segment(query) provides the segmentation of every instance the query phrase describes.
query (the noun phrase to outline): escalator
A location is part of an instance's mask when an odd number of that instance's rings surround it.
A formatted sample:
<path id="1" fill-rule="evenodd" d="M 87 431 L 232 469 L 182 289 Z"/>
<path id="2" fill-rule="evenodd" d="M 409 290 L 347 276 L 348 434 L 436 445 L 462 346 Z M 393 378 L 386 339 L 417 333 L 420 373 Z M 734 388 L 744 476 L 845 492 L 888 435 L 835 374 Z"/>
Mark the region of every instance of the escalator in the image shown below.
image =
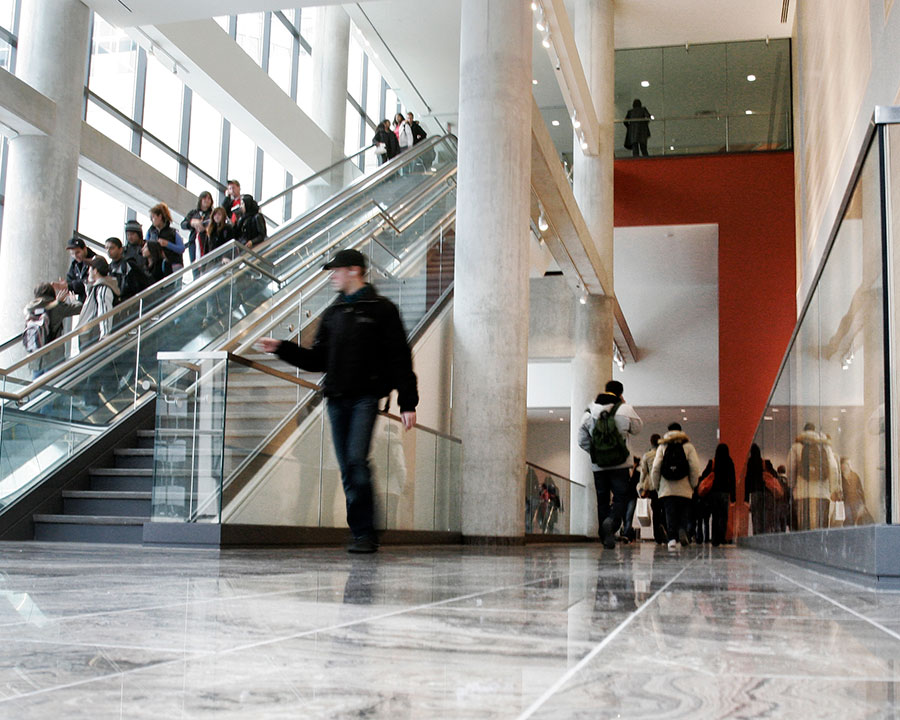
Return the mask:
<path id="1" fill-rule="evenodd" d="M 95 478 L 114 477 L 117 464 L 130 471 L 122 476 L 148 480 L 148 436 L 160 382 L 158 353 L 226 352 L 239 357 L 249 354 L 256 339 L 270 335 L 304 340 L 314 329 L 317 316 L 332 299 L 321 265 L 324 257 L 341 248 L 356 247 L 369 254 L 378 291 L 397 302 L 408 328 L 419 325 L 449 291 L 452 281 L 452 230 L 455 207 L 456 144 L 452 136 L 426 140 L 400 158 L 363 177 L 348 166 L 335 166 L 313 177 L 318 190 L 308 193 L 309 210 L 278 228 L 264 246 L 250 250 L 232 242 L 114 309 L 111 313 L 39 350 L 46 358 L 59 357 L 41 377 L 31 380 L 28 358 L 13 361 L 0 370 L 0 538 L 10 518 L 28 511 L 28 497 L 50 476 L 65 475 L 66 464 L 89 453 L 92 446 L 116 434 L 139 414 L 144 420 L 133 447 L 110 453 L 114 466 L 96 474 L 67 493 L 116 492 Z M 292 413 L 298 404 L 261 411 L 258 387 L 235 378 L 229 399 L 247 404 L 239 433 L 229 438 L 228 453 L 232 467 L 246 469 L 271 440 L 270 417 Z M 93 508 L 93 496 L 68 497 L 73 508 Z M 146 484 L 132 486 L 133 500 L 146 501 Z M 315 202 L 333 189 L 329 199 Z M 101 327 L 111 328 L 98 339 Z M 301 203 L 296 192 L 293 207 Z"/>

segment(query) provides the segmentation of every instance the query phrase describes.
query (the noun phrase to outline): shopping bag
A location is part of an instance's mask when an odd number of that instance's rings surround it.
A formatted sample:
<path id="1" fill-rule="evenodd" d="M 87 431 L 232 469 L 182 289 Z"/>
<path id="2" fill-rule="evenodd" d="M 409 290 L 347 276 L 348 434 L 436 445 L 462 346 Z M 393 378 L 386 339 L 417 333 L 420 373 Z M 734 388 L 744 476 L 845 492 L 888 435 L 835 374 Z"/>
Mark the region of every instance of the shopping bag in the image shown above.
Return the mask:
<path id="1" fill-rule="evenodd" d="M 830 504 L 830 514 L 834 523 L 837 524 L 842 524 L 846 521 L 845 506 L 843 501 L 832 501 Z"/>
<path id="2" fill-rule="evenodd" d="M 636 514 L 639 522 L 642 527 L 650 526 L 651 519 L 650 498 L 639 498 L 637 501 L 636 510 Z"/>

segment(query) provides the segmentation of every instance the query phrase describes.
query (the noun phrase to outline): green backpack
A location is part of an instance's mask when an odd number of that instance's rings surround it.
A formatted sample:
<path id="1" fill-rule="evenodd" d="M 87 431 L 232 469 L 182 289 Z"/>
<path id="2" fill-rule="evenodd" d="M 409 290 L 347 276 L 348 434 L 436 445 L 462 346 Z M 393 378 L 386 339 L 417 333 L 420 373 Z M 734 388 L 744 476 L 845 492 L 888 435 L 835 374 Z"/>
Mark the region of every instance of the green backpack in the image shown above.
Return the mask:
<path id="1" fill-rule="evenodd" d="M 622 403 L 616 403 L 610 411 L 603 410 L 595 422 L 591 433 L 590 454 L 592 463 L 600 467 L 609 467 L 619 465 L 626 461 L 630 454 L 625 438 L 619 430 L 615 421 L 615 415 Z"/>

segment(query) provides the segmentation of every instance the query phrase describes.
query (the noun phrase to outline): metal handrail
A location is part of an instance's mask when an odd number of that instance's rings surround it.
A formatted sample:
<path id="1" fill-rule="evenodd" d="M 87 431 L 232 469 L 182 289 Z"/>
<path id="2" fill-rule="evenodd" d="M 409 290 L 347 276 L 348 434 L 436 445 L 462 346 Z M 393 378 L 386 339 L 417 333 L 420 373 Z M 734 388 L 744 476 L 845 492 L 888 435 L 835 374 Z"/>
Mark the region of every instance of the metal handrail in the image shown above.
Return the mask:
<path id="1" fill-rule="evenodd" d="M 61 347 L 73 337 L 81 335 L 117 315 L 121 316 L 124 310 L 137 306 L 148 295 L 159 290 L 161 285 L 157 283 L 103 315 L 84 325 L 61 336 L 34 353 L 7 368 L 0 369 L 0 374 L 8 374 L 32 362 L 39 357 Z M 317 221 L 341 204 L 346 197 L 369 188 L 384 175 L 392 173 L 398 166 L 389 167 L 385 164 L 369 177 L 365 183 L 353 188 L 353 193 L 348 193 L 349 187 L 306 215 L 315 214 L 300 224 L 299 231 Z M 188 266 L 169 276 L 162 283 L 174 284 L 192 270 L 211 263 L 234 249 L 256 256 L 274 268 L 274 264 L 266 258 L 232 239 L 223 246 L 204 256 L 200 263 Z M 161 310 L 163 303 L 168 309 L 170 300 L 180 298 L 196 289 L 198 282 L 204 284 L 230 270 L 238 257 L 230 262 L 202 275 L 200 279 L 178 291 L 168 300 L 153 308 L 155 312 Z M 420 143 L 414 151 L 405 153 L 406 159 L 414 158 L 446 139 L 456 140 L 451 134 L 437 138 L 430 138 Z M 277 241 L 267 243 L 263 251 L 266 256 L 296 235 L 295 231 L 288 233 L 289 227 L 283 227 L 284 237 Z M 109 344 L 113 336 L 121 336 L 121 328 L 90 347 L 95 350 L 100 346 Z M 131 330 L 135 327 L 133 321 L 124 326 Z M 7 397 L 7 393 L 0 392 L 0 398 Z M 83 353 L 76 357 L 83 359 L 87 355 Z M 305 241 L 297 250 L 309 244 Z M 18 397 L 9 399 L 22 399 Z"/>
<path id="2" fill-rule="evenodd" d="M 319 392 L 323 391 L 321 386 L 283 372 L 228 351 L 228 360 L 292 383 L 305 388 Z M 413 427 L 454 442 L 461 444 L 461 439 L 430 427 L 416 423 Z M 379 411 L 379 415 L 401 422 L 403 418 L 385 411 Z"/>
<path id="3" fill-rule="evenodd" d="M 529 461 L 525 462 L 526 467 L 531 467 L 559 479 L 574 485 L 577 485 L 581 487 L 587 487 L 584 484 L 566 477 L 558 473 L 538 465 Z"/>

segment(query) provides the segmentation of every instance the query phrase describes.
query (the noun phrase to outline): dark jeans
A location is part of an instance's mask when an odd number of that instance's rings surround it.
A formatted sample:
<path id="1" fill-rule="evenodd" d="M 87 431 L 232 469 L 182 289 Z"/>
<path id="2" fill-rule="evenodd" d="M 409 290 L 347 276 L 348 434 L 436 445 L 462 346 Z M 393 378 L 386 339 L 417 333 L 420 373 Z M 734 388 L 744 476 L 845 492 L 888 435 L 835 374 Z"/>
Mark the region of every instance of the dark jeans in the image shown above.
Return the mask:
<path id="1" fill-rule="evenodd" d="M 708 495 L 708 500 L 712 516 L 712 527 L 711 536 L 713 545 L 720 545 L 726 541 L 727 528 L 730 499 L 729 493 L 717 492 L 713 492 Z"/>
<path id="2" fill-rule="evenodd" d="M 680 531 L 688 532 L 691 506 L 691 499 L 677 496 L 668 496 L 661 499 L 665 510 L 667 534 L 670 541 L 674 539 L 680 540 L 679 535 Z"/>
<path id="3" fill-rule="evenodd" d="M 378 397 L 330 397 L 327 402 L 327 409 L 332 431 L 332 437 L 346 499 L 347 521 L 353 535 L 357 539 L 374 536 L 374 506 L 371 473 L 368 460 L 370 444 L 378 407 Z"/>
<path id="4" fill-rule="evenodd" d="M 636 537 L 636 532 L 633 527 L 634 514 L 636 510 L 637 496 L 633 495 L 628 501 L 626 507 L 624 519 L 624 526 L 622 532 L 622 534 L 630 540 L 634 540 Z"/>
<path id="5" fill-rule="evenodd" d="M 603 524 L 608 517 L 612 518 L 613 532 L 618 529 L 623 520 L 631 491 L 630 474 L 631 470 L 628 466 L 624 468 L 599 470 L 593 473 L 597 498 L 599 529 L 599 536 L 603 539 Z M 612 493 L 612 506 L 610 509 L 610 493 Z"/>
<path id="6" fill-rule="evenodd" d="M 654 491 L 650 493 L 652 518 L 654 535 L 654 540 L 658 543 L 665 543 L 667 540 L 665 517 L 665 512 L 662 500 L 658 499 L 658 493 Z"/>
<path id="7" fill-rule="evenodd" d="M 632 146 L 633 157 L 639 157 L 639 152 L 643 154 L 644 157 L 648 156 L 647 143 L 645 142 L 634 142 Z"/>

